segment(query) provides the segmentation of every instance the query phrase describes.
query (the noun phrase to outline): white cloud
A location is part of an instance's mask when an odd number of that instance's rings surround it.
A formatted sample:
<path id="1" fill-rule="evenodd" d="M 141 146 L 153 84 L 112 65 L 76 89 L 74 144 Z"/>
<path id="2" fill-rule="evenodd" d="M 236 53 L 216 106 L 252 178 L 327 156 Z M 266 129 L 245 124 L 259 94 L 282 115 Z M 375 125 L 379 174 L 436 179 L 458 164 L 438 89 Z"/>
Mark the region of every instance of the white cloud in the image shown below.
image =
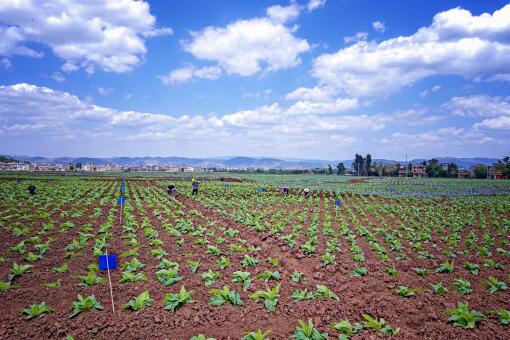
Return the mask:
<path id="1" fill-rule="evenodd" d="M 359 103 L 357 98 L 338 98 L 334 100 L 321 102 L 315 101 L 301 100 L 295 103 L 288 108 L 287 112 L 290 114 L 317 114 L 332 113 L 336 113 L 353 110 L 359 107 Z"/>
<path id="2" fill-rule="evenodd" d="M 465 117 L 493 117 L 503 115 L 510 115 L 510 96 L 506 97 L 502 97 L 485 95 L 473 95 L 471 96 L 455 96 L 448 102 L 442 105 L 442 108 L 447 110 L 454 115 Z"/>
<path id="3" fill-rule="evenodd" d="M 55 81 L 60 82 L 64 82 L 66 80 L 64 76 L 59 72 L 54 72 L 51 76 Z"/>
<path id="4" fill-rule="evenodd" d="M 380 142 L 385 145 L 400 146 L 404 145 L 407 148 L 419 148 L 435 146 L 443 147 L 460 146 L 472 146 L 489 144 L 495 142 L 494 138 L 486 135 L 477 131 L 466 130 L 462 128 L 452 127 L 448 127 L 435 130 L 431 130 L 420 133 L 405 133 L 397 132 L 388 137 L 384 137 Z"/>
<path id="5" fill-rule="evenodd" d="M 484 130 L 484 129 L 491 130 L 509 130 L 510 132 L 510 116 L 501 116 L 496 118 L 486 119 L 474 125 L 474 128 Z"/>
<path id="6" fill-rule="evenodd" d="M 285 6 L 276 5 L 269 7 L 266 12 L 268 18 L 272 21 L 276 23 L 285 23 L 294 20 L 299 16 L 300 12 L 299 6 L 295 3 Z"/>
<path id="7" fill-rule="evenodd" d="M 301 39 L 294 36 L 296 28 L 285 26 L 282 20 L 291 20 L 296 13 L 286 7 L 274 6 L 267 10 L 272 17 L 256 18 L 248 20 L 238 20 L 224 27 L 208 27 L 198 32 L 191 32 L 192 40 L 183 43 L 184 49 L 193 55 L 197 59 L 214 61 L 228 73 L 248 76 L 258 73 L 263 69 L 268 72 L 294 67 L 301 62 L 299 55 L 304 52 L 309 51 L 311 47 L 305 39 Z M 290 5 L 292 8 L 297 5 Z M 281 18 L 275 21 L 276 17 Z"/>
<path id="8" fill-rule="evenodd" d="M 109 88 L 99 87 L 97 89 L 100 95 L 106 96 L 106 95 L 110 94 L 113 90 Z"/>
<path id="9" fill-rule="evenodd" d="M 349 44 L 355 42 L 363 41 L 367 40 L 368 36 L 368 33 L 366 32 L 357 32 L 355 35 L 351 36 L 347 36 L 343 38 L 344 42 L 347 44 Z"/>
<path id="10" fill-rule="evenodd" d="M 434 85 L 429 91 L 428 89 L 423 91 L 420 93 L 420 97 L 427 97 L 429 94 L 434 93 L 440 90 L 441 88 L 441 86 L 439 85 Z"/>
<path id="11" fill-rule="evenodd" d="M 510 4 L 491 14 L 486 13 L 479 16 L 473 16 L 469 11 L 459 8 L 438 13 L 430 26 L 421 28 L 413 35 L 394 38 L 379 43 L 362 41 L 331 54 L 323 54 L 314 60 L 312 74 L 319 79 L 320 83 L 338 88 L 353 96 L 385 96 L 397 91 L 402 87 L 410 85 L 424 78 L 434 75 L 457 75 L 469 79 L 491 79 L 508 73 L 510 66 L 510 41 L 507 37 L 510 33 Z"/>
<path id="12" fill-rule="evenodd" d="M 317 101 L 322 102 L 331 100 L 333 96 L 337 93 L 336 89 L 329 87 L 323 87 L 317 86 L 313 88 L 300 87 L 292 92 L 287 94 L 285 98 L 288 100 L 296 100 Z"/>
<path id="13" fill-rule="evenodd" d="M 372 23 L 372 26 L 374 30 L 380 33 L 384 33 L 386 30 L 385 24 L 382 22 L 380 21 L 376 21 Z"/>
<path id="14" fill-rule="evenodd" d="M 128 72 L 143 60 L 146 50 L 144 38 L 173 33 L 170 28 L 156 28 L 155 23 L 156 19 L 150 12 L 149 3 L 142 1 L 127 0 L 111 1 L 101 0 L 80 2 L 64 0 L 45 1 L 43 6 L 39 1 L 27 0 L 23 1 L 4 1 L 0 3 L 0 56 L 21 55 L 32 57 L 40 57 L 44 54 L 26 45 L 33 42 L 47 45 L 56 56 L 66 61 L 62 68 L 66 73 L 80 67 L 93 74 L 96 66 L 108 72 Z"/>
<path id="15" fill-rule="evenodd" d="M 273 91 L 270 89 L 266 89 L 266 90 L 255 92 L 250 91 L 242 93 L 242 97 L 245 98 L 262 98 L 267 99 L 272 95 Z"/>
<path id="16" fill-rule="evenodd" d="M 1 59 L 0 60 L 0 67 L 5 70 L 9 70 L 12 69 L 12 65 L 11 61 L 7 58 L 3 58 Z"/>
<path id="17" fill-rule="evenodd" d="M 310 11 L 310 12 L 318 8 L 322 7 L 326 4 L 326 0 L 309 0 L 308 4 L 307 5 L 308 11 Z"/>
<path id="18" fill-rule="evenodd" d="M 349 135 L 340 134 L 330 135 L 330 140 L 337 142 L 339 142 L 345 144 L 352 144 L 360 142 L 360 139 L 357 138 Z"/>
<path id="19" fill-rule="evenodd" d="M 214 80 L 218 79 L 222 73 L 221 68 L 215 66 L 207 67 L 197 68 L 193 66 L 185 66 L 171 71 L 165 76 L 158 76 L 159 79 L 165 84 L 171 85 L 181 83 L 187 82 L 195 78 Z"/>

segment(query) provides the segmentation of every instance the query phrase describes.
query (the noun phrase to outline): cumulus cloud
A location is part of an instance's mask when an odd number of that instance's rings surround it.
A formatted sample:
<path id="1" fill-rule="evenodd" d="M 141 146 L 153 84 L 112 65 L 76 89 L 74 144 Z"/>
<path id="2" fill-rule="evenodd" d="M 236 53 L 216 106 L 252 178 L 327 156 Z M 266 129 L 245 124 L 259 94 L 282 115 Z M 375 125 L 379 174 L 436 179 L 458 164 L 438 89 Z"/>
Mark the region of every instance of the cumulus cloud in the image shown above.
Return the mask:
<path id="1" fill-rule="evenodd" d="M 428 96 L 429 94 L 434 93 L 440 90 L 441 88 L 441 86 L 439 85 L 434 85 L 429 91 L 428 89 L 423 91 L 420 93 L 420 97 L 422 97 L 423 98 Z"/>
<path id="2" fill-rule="evenodd" d="M 60 82 L 60 83 L 65 81 L 66 80 L 64 76 L 59 72 L 54 72 L 53 74 L 52 72 L 51 79 L 52 77 L 55 81 Z"/>
<path id="3" fill-rule="evenodd" d="M 495 79 L 504 80 L 510 68 L 510 4 L 491 14 L 486 13 L 476 16 L 461 8 L 456 8 L 436 14 L 430 26 L 420 28 L 417 32 L 409 36 L 401 36 L 378 43 L 371 41 L 360 41 L 335 53 L 321 55 L 314 60 L 312 74 L 323 84 L 336 87 L 353 96 L 386 96 L 422 79 L 434 75 L 456 75 L 469 79 Z"/>
<path id="4" fill-rule="evenodd" d="M 486 119 L 474 125 L 474 128 L 484 130 L 484 129 L 491 130 L 506 130 L 510 131 L 510 116 L 501 116 L 496 118 Z"/>
<path id="5" fill-rule="evenodd" d="M 385 24 L 382 22 L 380 21 L 376 21 L 372 23 L 372 26 L 374 30 L 380 33 L 384 33 L 386 30 Z"/>
<path id="6" fill-rule="evenodd" d="M 7 58 L 4 58 L 0 59 L 0 64 L 1 68 L 5 70 L 9 70 L 12 69 L 12 65 L 11 61 Z"/>
<path id="7" fill-rule="evenodd" d="M 420 133 L 411 134 L 398 132 L 382 139 L 381 143 L 385 145 L 392 145 L 400 146 L 404 145 L 409 148 L 421 148 L 427 146 L 439 146 L 443 147 L 446 145 L 462 146 L 483 145 L 496 142 L 494 138 L 473 130 L 465 130 L 464 128 L 450 127 L 446 127 L 435 130 L 431 130 Z"/>
<path id="8" fill-rule="evenodd" d="M 456 96 L 450 99 L 450 101 L 442 105 L 442 108 L 447 110 L 454 115 L 464 117 L 491 117 L 503 115 L 510 115 L 510 96 L 506 97 L 492 96 L 481 94 L 482 95 L 462 96 Z"/>
<path id="9" fill-rule="evenodd" d="M 310 12 L 318 8 L 322 7 L 326 4 L 326 0 L 309 0 L 308 5 L 307 3 L 307 8 Z"/>
<path id="10" fill-rule="evenodd" d="M 164 84 L 171 85 L 188 82 L 194 78 L 206 79 L 211 80 L 215 80 L 219 78 L 222 72 L 221 68 L 215 66 L 209 67 L 196 68 L 195 66 L 186 66 L 170 71 L 166 76 L 157 76 Z"/>
<path id="11" fill-rule="evenodd" d="M 293 67 L 301 63 L 300 54 L 310 50 L 311 46 L 306 40 L 295 37 L 296 26 L 291 27 L 284 25 L 298 16 L 299 12 L 297 5 L 292 4 L 286 7 L 273 6 L 268 9 L 266 17 L 246 20 L 238 20 L 224 27 L 207 27 L 200 31 L 191 33 L 192 39 L 183 43 L 184 49 L 193 55 L 196 59 L 214 61 L 229 74 L 236 74 L 244 76 L 250 76 L 263 70 L 269 72 Z"/>
<path id="12" fill-rule="evenodd" d="M 355 42 L 363 41 L 367 40 L 368 36 L 368 33 L 366 32 L 357 32 L 355 35 L 351 36 L 347 36 L 343 38 L 344 42 L 347 44 L 349 44 Z"/>
<path id="13" fill-rule="evenodd" d="M 92 1 L 80 1 L 58 0 L 45 1 L 43 6 L 39 1 L 27 0 L 23 1 L 0 1 L 0 56 L 21 55 L 31 57 L 42 57 L 43 53 L 28 45 L 33 42 L 47 45 L 56 56 L 66 61 L 61 70 L 72 71 L 82 67 L 89 73 L 95 72 L 96 66 L 108 72 L 128 72 L 143 60 L 146 50 L 144 38 L 148 38 L 172 33 L 171 28 L 156 28 L 156 19 L 150 12 L 149 3 L 142 1 L 127 0 L 113 1 L 100 0 Z"/>

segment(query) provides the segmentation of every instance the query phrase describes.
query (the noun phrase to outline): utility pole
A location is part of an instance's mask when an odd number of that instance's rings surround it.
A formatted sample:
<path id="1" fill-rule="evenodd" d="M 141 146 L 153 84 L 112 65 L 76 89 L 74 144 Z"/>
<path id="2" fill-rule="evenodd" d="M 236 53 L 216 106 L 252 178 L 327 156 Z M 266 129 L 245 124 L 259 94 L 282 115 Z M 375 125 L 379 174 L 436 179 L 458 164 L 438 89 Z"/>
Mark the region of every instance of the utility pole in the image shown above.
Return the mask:
<path id="1" fill-rule="evenodd" d="M 406 153 L 406 179 L 408 176 L 408 169 L 409 167 L 407 155 Z"/>

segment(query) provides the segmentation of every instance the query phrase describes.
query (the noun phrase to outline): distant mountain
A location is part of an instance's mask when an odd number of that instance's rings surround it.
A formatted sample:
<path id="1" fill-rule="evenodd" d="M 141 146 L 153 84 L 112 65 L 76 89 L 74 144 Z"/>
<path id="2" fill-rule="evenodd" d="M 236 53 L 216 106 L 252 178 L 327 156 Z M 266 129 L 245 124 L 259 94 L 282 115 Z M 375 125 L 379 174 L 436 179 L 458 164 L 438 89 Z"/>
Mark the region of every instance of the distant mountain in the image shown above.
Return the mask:
<path id="1" fill-rule="evenodd" d="M 28 161 L 32 163 L 46 163 L 57 164 L 80 163 L 85 164 L 89 163 L 100 164 L 108 163 L 123 166 L 186 166 L 210 168 L 215 167 L 219 168 L 242 169 L 251 168 L 274 169 L 301 169 L 326 168 L 330 163 L 334 169 L 338 163 L 342 162 L 346 168 L 350 168 L 354 160 L 336 160 L 332 161 L 324 160 L 310 160 L 295 158 L 288 158 L 284 159 L 272 158 L 238 157 L 226 158 L 221 157 L 201 158 L 173 157 L 124 157 L 102 158 L 80 157 L 63 157 L 51 158 L 36 156 L 35 157 L 15 155 L 6 155 L 5 157 L 13 158 L 22 161 Z M 441 157 L 437 160 L 442 163 L 454 163 L 463 168 L 468 168 L 474 165 L 481 164 L 489 165 L 498 161 L 496 158 L 467 158 Z M 406 161 L 399 161 L 384 159 L 373 159 L 371 163 L 390 163 L 397 162 L 403 165 Z M 409 162 L 416 164 L 423 162 L 426 159 L 414 159 Z"/>

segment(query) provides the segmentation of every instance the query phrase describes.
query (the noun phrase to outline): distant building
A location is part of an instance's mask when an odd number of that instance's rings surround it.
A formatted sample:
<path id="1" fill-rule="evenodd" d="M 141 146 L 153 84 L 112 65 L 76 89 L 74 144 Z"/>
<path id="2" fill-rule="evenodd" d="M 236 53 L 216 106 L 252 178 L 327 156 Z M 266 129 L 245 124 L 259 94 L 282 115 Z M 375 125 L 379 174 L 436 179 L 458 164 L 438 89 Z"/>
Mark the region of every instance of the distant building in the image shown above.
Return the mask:
<path id="1" fill-rule="evenodd" d="M 474 177 L 474 173 L 471 170 L 462 168 L 458 170 L 458 178 L 469 178 Z"/>
<path id="2" fill-rule="evenodd" d="M 492 179 L 503 179 L 502 172 L 497 170 L 497 165 L 495 162 L 494 164 L 487 166 L 487 178 Z"/>
<path id="3" fill-rule="evenodd" d="M 426 168 L 424 165 L 420 164 L 413 164 L 412 167 L 411 172 L 412 170 L 412 176 L 414 177 L 418 177 L 422 178 L 427 176 L 426 169 Z"/>

